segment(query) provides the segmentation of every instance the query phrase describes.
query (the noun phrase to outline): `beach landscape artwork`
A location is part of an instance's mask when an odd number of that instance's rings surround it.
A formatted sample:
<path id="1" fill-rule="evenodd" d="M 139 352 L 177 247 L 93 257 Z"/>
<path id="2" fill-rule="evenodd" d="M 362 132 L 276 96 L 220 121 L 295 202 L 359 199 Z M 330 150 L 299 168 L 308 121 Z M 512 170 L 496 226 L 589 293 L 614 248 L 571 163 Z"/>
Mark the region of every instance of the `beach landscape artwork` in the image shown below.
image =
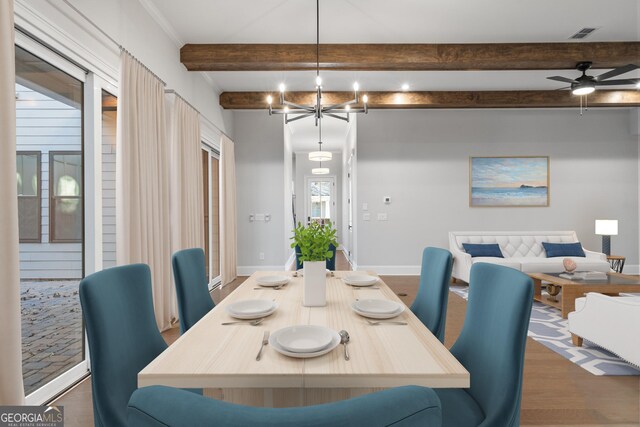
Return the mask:
<path id="1" fill-rule="evenodd" d="M 542 207 L 549 206 L 549 157 L 470 157 L 470 206 L 474 207 L 523 206 Z"/>

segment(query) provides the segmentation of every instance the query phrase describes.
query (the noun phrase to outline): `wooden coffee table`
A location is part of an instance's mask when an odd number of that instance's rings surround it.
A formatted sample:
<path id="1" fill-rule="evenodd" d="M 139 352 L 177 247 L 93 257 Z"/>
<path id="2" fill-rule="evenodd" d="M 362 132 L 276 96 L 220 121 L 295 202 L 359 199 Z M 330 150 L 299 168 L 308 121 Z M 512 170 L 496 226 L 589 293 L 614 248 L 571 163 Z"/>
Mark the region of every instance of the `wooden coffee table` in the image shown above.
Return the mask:
<path id="1" fill-rule="evenodd" d="M 589 292 L 595 292 L 616 297 L 620 293 L 640 293 L 640 278 L 636 276 L 632 276 L 619 273 L 607 273 L 607 280 L 570 280 L 559 277 L 559 273 L 532 273 L 528 275 L 534 280 L 534 300 L 561 309 L 563 319 L 568 317 L 568 313 L 575 310 L 575 300 Z M 549 296 L 542 296 L 542 292 L 543 281 L 546 285 Z"/>

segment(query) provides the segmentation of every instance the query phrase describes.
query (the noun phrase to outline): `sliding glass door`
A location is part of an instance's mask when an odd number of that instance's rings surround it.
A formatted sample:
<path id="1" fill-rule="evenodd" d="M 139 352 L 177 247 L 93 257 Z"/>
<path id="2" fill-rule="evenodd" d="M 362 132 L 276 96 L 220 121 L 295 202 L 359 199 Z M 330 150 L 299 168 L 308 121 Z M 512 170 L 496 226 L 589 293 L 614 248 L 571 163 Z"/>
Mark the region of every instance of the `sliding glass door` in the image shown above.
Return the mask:
<path id="1" fill-rule="evenodd" d="M 83 323 L 78 294 L 79 281 L 84 277 L 84 169 L 83 156 L 84 72 L 59 58 L 55 66 L 23 48 L 16 46 L 16 111 L 17 179 L 19 207 L 20 256 L 23 372 L 25 393 L 30 395 L 79 366 L 86 371 Z"/>
<path id="2" fill-rule="evenodd" d="M 219 155 L 218 151 L 203 143 L 202 154 L 203 176 L 204 217 L 205 243 L 204 247 L 205 253 L 207 276 L 209 280 L 210 288 L 220 283 L 220 219 L 219 212 L 220 204 L 219 197 L 220 193 L 219 188 L 220 184 L 219 175 Z"/>

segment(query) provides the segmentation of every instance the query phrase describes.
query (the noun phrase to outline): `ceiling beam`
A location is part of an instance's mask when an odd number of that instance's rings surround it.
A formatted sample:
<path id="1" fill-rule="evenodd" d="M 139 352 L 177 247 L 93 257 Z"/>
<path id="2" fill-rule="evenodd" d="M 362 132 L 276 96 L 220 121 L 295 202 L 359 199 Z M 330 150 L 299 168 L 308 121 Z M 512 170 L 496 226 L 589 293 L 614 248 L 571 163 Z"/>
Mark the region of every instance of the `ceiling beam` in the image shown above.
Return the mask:
<path id="1" fill-rule="evenodd" d="M 452 70 L 537 70 L 574 69 L 578 62 L 593 61 L 593 68 L 612 68 L 640 61 L 640 41 L 623 41 L 625 42 L 546 43 L 454 44 L 320 44 L 320 68 L 324 70 L 417 71 Z M 186 44 L 180 50 L 180 60 L 189 71 L 269 71 L 316 70 L 316 44 Z"/>
<path id="2" fill-rule="evenodd" d="M 580 99 L 566 90 L 537 91 L 528 90 L 526 91 L 451 91 L 395 92 L 368 92 L 368 108 L 373 109 L 448 109 L 471 108 L 475 109 L 486 108 L 575 108 L 580 106 Z M 640 107 L 640 90 L 598 90 L 588 96 L 588 107 Z M 220 105 L 225 109 L 267 109 L 266 97 L 270 94 L 274 100 L 279 100 L 279 92 L 225 92 L 220 95 Z M 299 104 L 315 104 L 316 92 L 286 92 L 287 100 Z M 323 92 L 323 104 L 334 104 L 350 101 L 353 97 L 353 92 Z"/>

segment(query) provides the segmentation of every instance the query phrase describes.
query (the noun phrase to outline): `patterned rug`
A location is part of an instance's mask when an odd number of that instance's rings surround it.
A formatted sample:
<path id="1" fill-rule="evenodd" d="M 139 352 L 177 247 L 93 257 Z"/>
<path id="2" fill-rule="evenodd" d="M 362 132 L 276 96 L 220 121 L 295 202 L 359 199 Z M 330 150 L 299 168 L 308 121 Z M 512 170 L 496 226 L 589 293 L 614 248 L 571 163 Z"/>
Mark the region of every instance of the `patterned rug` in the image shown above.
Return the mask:
<path id="1" fill-rule="evenodd" d="M 562 317 L 559 309 L 534 301 L 532 308 L 531 318 L 529 326 L 528 336 L 586 370 L 595 375 L 640 375 L 640 370 L 608 351 L 584 339 L 583 347 L 577 347 L 572 344 L 571 335 L 568 329 L 568 321 Z M 466 300 L 468 299 L 468 286 L 451 286 L 450 290 Z"/>

